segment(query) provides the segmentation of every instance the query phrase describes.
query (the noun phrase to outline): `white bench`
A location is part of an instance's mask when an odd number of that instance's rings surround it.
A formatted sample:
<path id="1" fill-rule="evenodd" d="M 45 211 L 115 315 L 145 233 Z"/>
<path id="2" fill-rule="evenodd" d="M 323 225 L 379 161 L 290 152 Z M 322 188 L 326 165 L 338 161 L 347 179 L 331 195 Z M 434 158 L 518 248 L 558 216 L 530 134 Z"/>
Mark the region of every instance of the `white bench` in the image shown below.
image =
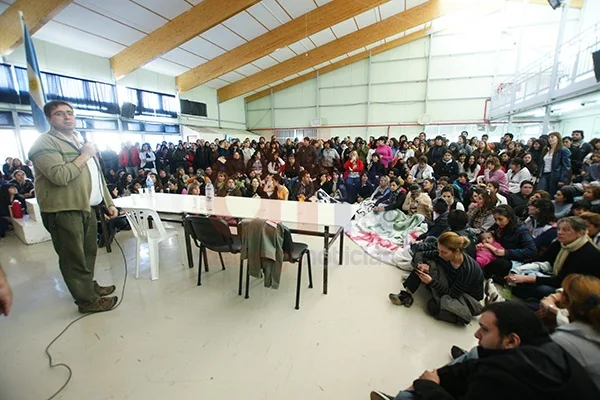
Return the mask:
<path id="1" fill-rule="evenodd" d="M 20 219 L 11 218 L 12 223 L 16 236 L 20 238 L 25 244 L 35 244 L 51 240 L 51 237 L 48 231 L 44 227 L 42 222 L 40 210 L 38 205 L 36 199 L 26 199 L 28 216 L 26 215 Z"/>

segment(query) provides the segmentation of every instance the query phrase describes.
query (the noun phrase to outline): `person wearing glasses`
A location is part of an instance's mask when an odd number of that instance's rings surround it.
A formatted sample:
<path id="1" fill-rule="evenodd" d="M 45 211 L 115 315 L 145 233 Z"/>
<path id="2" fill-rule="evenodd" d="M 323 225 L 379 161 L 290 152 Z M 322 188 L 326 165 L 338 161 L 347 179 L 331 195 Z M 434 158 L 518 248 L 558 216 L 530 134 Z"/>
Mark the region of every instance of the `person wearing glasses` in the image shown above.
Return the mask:
<path id="1" fill-rule="evenodd" d="M 100 286 L 94 279 L 94 269 L 97 250 L 97 225 L 96 214 L 92 207 L 103 205 L 108 211 L 110 217 L 118 217 L 118 210 L 114 205 L 99 165 L 95 157 L 96 151 L 93 143 L 83 141 L 79 133 L 75 131 L 76 120 L 73 108 L 69 103 L 62 101 L 51 101 L 44 105 L 44 112 L 51 127 L 49 131 L 39 137 L 30 149 L 29 158 L 33 163 L 36 177 L 35 188 L 44 226 L 50 232 L 54 248 L 59 258 L 59 267 L 68 289 L 75 300 L 80 312 L 85 313 L 111 310 L 117 303 L 117 296 L 104 297 L 115 292 L 115 286 Z"/>

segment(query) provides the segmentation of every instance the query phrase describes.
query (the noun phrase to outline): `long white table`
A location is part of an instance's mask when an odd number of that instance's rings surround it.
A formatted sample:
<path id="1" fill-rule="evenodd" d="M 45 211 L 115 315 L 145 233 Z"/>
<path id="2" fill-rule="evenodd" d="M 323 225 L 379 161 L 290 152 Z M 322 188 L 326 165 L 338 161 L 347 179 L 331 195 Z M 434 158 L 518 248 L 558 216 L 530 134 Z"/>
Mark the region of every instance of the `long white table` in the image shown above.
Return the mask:
<path id="1" fill-rule="evenodd" d="M 356 210 L 356 206 L 348 204 L 330 204 L 236 197 L 215 197 L 212 210 L 208 210 L 205 196 L 198 196 L 156 193 L 152 195 L 136 195 L 120 198 L 113 200 L 116 206 L 122 208 L 139 208 L 152 209 L 160 213 L 179 214 L 183 217 L 187 214 L 200 214 L 247 219 L 248 218 L 262 218 L 297 225 L 291 228 L 291 232 L 314 236 L 320 236 L 324 238 L 323 276 L 323 293 L 327 295 L 329 250 L 334 241 L 340 238 L 339 265 L 343 263 L 343 245 L 344 227 L 348 224 Z M 193 262 L 190 235 L 186 228 L 185 237 L 189 268 L 193 268 Z"/>

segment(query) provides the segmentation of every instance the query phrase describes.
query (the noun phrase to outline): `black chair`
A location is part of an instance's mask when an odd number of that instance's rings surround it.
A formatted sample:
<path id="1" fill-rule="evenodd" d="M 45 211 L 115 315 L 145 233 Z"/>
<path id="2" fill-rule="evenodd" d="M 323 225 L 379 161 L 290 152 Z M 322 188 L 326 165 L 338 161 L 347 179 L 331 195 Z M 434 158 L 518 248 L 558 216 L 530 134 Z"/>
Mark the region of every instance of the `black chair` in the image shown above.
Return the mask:
<path id="1" fill-rule="evenodd" d="M 202 262 L 204 258 L 205 270 L 207 273 L 209 269 L 206 250 L 209 249 L 219 253 L 222 269 L 225 270 L 225 265 L 222 257 L 222 253 L 228 253 L 237 254 L 241 253 L 241 241 L 239 237 L 231 233 L 228 223 L 224 220 L 216 217 L 187 215 L 184 220 L 185 229 L 189 232 L 196 246 L 200 248 L 199 259 L 198 285 L 201 285 Z M 240 256 L 240 280 L 242 275 L 242 261 Z M 242 285 L 240 281 L 238 295 L 242 295 Z"/>
<path id="2" fill-rule="evenodd" d="M 304 255 L 307 256 L 309 283 L 309 288 L 313 288 L 312 273 L 312 269 L 309 249 L 307 244 L 293 241 L 290 230 L 284 225 L 283 262 L 298 263 L 298 269 L 296 287 L 296 292 L 295 309 L 299 311 L 300 295 L 300 290 L 302 275 L 302 266 Z M 249 299 L 249 284 L 250 278 L 248 265 L 246 268 L 246 289 L 245 298 Z M 239 279 L 240 294 L 241 296 L 243 261 L 241 259 L 240 281 Z M 242 232 L 239 229 L 238 232 Z"/>

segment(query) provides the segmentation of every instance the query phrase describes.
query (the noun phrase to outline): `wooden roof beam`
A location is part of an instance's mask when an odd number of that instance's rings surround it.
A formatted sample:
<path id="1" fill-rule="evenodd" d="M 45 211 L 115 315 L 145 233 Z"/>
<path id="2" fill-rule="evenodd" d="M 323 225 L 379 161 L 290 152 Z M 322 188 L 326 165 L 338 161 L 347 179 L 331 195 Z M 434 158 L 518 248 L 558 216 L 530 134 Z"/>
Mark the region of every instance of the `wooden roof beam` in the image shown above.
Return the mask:
<path id="1" fill-rule="evenodd" d="M 431 0 L 420 5 L 407 10 L 399 14 L 330 42 L 322 46 L 273 66 L 260 72 L 228 85 L 218 90 L 217 94 L 221 103 L 277 81 L 353 51 L 407 30 L 426 23 L 441 16 L 477 3 L 488 4 L 494 0 L 454 0 L 450 1 L 442 0 Z"/>
<path id="2" fill-rule="evenodd" d="M 363 52 L 352 56 L 303 75 L 282 83 L 249 96 L 245 98 L 246 103 L 252 102 L 261 98 L 317 77 L 317 75 L 322 75 L 333 71 L 367 58 L 371 56 L 379 54 L 389 50 L 412 42 L 422 38 L 435 32 L 443 31 L 458 24 L 451 20 L 436 24 L 435 28 L 428 26 L 420 30 L 385 43 Z M 502 10 L 502 2 L 499 0 L 485 5 L 482 7 L 475 7 L 465 10 L 462 16 L 463 20 L 466 17 L 473 18 L 482 17 Z"/>
<path id="3" fill-rule="evenodd" d="M 116 79 L 136 70 L 149 62 L 199 35 L 259 2 L 260 0 L 205 0 L 175 18 L 109 59 Z"/>
<path id="4" fill-rule="evenodd" d="M 184 92 L 261 58 L 270 54 L 278 49 L 294 43 L 315 33 L 360 14 L 389 1 L 390 0 L 334 0 L 303 15 L 221 55 L 178 76 L 176 80 L 179 91 Z"/>
<path id="5" fill-rule="evenodd" d="M 22 43 L 22 29 L 19 15 L 19 11 L 23 12 L 24 18 L 31 35 L 32 35 L 40 29 L 49 21 L 74 0 L 46 0 L 42 1 L 36 0 L 18 0 L 11 4 L 0 17 L 0 25 L 2 32 L 0 36 L 0 55 L 7 55 Z"/>
<path id="6" fill-rule="evenodd" d="M 315 78 L 319 75 L 325 74 L 367 58 L 371 55 L 375 55 L 391 49 L 414 41 L 422 38 L 426 36 L 428 32 L 427 28 L 423 29 L 373 48 L 370 50 L 357 54 L 321 68 L 317 70 L 300 76 L 254 94 L 245 98 L 245 101 L 248 103 L 267 96 L 271 94 L 285 89 L 306 81 Z"/>

